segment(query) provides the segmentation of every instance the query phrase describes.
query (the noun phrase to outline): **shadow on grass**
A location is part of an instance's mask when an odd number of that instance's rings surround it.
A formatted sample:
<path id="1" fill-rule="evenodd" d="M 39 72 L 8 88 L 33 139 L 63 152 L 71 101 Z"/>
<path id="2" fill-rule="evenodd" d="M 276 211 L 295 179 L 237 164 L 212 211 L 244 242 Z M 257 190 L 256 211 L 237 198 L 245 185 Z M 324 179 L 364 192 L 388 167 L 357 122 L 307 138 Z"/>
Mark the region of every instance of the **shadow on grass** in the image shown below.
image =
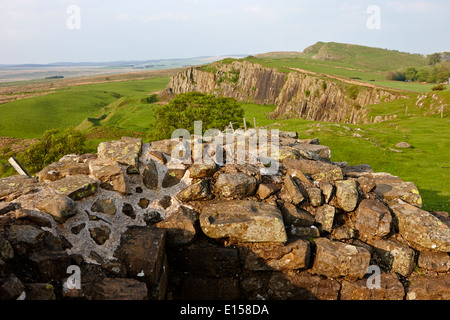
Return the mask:
<path id="1" fill-rule="evenodd" d="M 450 209 L 450 196 L 443 195 L 434 190 L 422 189 L 420 189 L 420 193 L 422 197 L 423 204 L 423 208 L 421 209 L 428 211 L 444 211 L 449 213 Z"/>
<path id="2" fill-rule="evenodd" d="M 101 121 L 105 119 L 106 119 L 107 115 L 105 114 L 100 117 L 98 118 L 88 118 L 88 121 L 92 123 L 95 127 L 101 126 L 100 120 Z"/>

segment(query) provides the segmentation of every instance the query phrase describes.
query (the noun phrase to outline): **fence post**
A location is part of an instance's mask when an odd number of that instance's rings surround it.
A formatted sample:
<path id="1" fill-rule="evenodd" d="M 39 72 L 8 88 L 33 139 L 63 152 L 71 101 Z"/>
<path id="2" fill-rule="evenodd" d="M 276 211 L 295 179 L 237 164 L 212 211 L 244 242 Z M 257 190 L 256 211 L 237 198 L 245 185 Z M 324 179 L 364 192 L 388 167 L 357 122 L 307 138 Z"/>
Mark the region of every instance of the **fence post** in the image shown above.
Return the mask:
<path id="1" fill-rule="evenodd" d="M 32 178 L 31 174 L 26 170 L 23 166 L 15 157 L 12 157 L 8 160 L 9 162 L 19 174 L 20 175 L 24 176 L 28 176 L 28 177 Z"/>

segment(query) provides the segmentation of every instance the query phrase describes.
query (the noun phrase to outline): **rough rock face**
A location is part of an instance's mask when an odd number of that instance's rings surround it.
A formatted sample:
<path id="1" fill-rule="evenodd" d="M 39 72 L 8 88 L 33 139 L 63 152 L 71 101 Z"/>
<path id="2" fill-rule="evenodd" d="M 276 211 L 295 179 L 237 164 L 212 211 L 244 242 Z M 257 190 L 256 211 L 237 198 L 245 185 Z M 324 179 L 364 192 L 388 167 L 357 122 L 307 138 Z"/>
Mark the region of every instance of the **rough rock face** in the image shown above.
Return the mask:
<path id="1" fill-rule="evenodd" d="M 447 213 L 427 212 L 421 209 L 421 197 L 415 186 L 387 173 L 375 173 L 366 165 L 353 167 L 331 162 L 329 148 L 319 145 L 317 140 L 299 140 L 297 133 L 282 133 L 279 143 L 281 152 L 270 157 L 281 162 L 276 171 L 268 173 L 263 163 L 208 163 L 191 165 L 172 158 L 178 142 L 167 140 L 150 144 L 127 138 L 100 145 L 98 155 L 67 156 L 43 170 L 38 179 L 16 176 L 0 179 L 0 299 L 91 299 L 95 300 L 156 299 L 254 299 L 388 300 L 449 299 L 450 250 L 450 232 Z M 224 145 L 224 153 L 230 153 L 235 144 Z M 266 79 L 277 79 L 274 73 Z"/>
<path id="2" fill-rule="evenodd" d="M 203 207 L 200 216 L 200 224 L 204 233 L 209 237 L 214 239 L 229 238 L 232 240 L 242 242 L 286 242 L 287 238 L 281 213 L 277 206 L 251 201 L 223 201 L 210 204 Z"/>
<path id="3" fill-rule="evenodd" d="M 176 94 L 196 91 L 211 94 L 218 94 L 228 97 L 233 97 L 240 101 L 253 101 L 260 104 L 272 104 L 278 107 L 272 115 L 276 118 L 302 118 L 310 120 L 349 123 L 362 123 L 367 122 L 367 111 L 362 107 L 372 104 L 396 99 L 401 96 L 384 90 L 375 89 L 370 87 L 360 88 L 356 95 L 349 95 L 345 85 L 328 80 L 321 79 L 315 76 L 298 72 L 291 72 L 287 74 L 246 61 L 235 61 L 230 64 L 217 62 L 211 65 L 212 72 L 203 71 L 198 68 L 190 68 L 171 78 L 166 91 L 172 94 Z"/>

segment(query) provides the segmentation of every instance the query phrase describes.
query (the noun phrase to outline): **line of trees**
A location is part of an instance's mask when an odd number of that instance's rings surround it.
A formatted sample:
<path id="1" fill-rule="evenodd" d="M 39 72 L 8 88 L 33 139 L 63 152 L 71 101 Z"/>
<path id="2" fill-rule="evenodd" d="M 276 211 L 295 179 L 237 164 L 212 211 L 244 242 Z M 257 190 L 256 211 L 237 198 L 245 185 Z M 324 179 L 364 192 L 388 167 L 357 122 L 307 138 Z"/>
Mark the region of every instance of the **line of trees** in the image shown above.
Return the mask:
<path id="1" fill-rule="evenodd" d="M 443 53 L 436 53 L 428 56 L 429 66 L 418 68 L 412 66 L 401 70 L 393 71 L 389 71 L 385 77 L 389 80 L 400 81 L 404 81 L 436 83 L 440 83 L 447 82 L 450 77 L 450 52 L 445 52 Z"/>

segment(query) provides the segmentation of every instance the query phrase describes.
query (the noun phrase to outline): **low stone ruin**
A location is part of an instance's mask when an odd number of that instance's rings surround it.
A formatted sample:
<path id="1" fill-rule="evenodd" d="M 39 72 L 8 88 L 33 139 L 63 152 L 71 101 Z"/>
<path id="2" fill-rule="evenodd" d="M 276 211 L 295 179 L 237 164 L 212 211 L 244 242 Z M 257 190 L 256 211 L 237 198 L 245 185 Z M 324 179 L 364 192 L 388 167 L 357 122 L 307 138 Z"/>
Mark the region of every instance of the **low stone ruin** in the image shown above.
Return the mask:
<path id="1" fill-rule="evenodd" d="M 34 178 L 19 175 L 0 179 L 0 299 L 58 300 L 63 299 L 113 300 L 171 299 L 286 300 L 403 300 L 450 299 L 450 221 L 448 213 L 423 211 L 421 195 L 414 184 L 387 173 L 374 173 L 368 165 L 351 166 L 330 161 L 331 150 L 316 140 L 299 140 L 296 133 L 281 132 L 277 146 L 279 165 L 275 173 L 264 175 L 268 162 L 246 151 L 244 163 L 212 161 L 185 163 L 174 157 L 181 143 L 175 139 L 143 144 L 140 139 L 128 138 L 99 144 L 98 154 L 68 155 L 44 169 Z M 214 145 L 211 156 L 235 159 L 236 141 L 219 147 L 199 136 L 191 140 L 203 151 Z M 255 132 L 235 132 L 234 136 L 248 137 Z"/>

